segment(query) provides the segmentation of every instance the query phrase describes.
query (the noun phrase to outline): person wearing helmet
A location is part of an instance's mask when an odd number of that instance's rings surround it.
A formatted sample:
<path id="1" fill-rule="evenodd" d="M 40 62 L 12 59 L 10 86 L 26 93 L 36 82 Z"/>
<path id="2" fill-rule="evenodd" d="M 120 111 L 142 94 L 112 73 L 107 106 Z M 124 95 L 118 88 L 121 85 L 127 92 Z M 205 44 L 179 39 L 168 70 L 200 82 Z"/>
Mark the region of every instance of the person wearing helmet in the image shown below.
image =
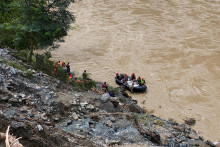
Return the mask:
<path id="1" fill-rule="evenodd" d="M 135 81 L 136 79 L 135 73 L 132 73 L 131 78 L 131 80 Z"/>
<path id="2" fill-rule="evenodd" d="M 141 80 L 140 75 L 137 80 L 138 84 L 140 85 L 141 84 Z"/>
<path id="3" fill-rule="evenodd" d="M 145 81 L 143 77 L 141 80 L 141 85 L 144 85 L 145 83 Z"/>
<path id="4" fill-rule="evenodd" d="M 127 83 L 128 79 L 128 77 L 126 73 L 124 76 L 124 82 Z"/>
<path id="5" fill-rule="evenodd" d="M 59 67 L 60 65 L 60 61 L 59 61 L 55 63 L 55 67 Z"/>
<path id="6" fill-rule="evenodd" d="M 102 90 L 106 93 L 108 89 L 108 87 L 105 81 L 102 85 Z"/>
<path id="7" fill-rule="evenodd" d="M 65 61 L 62 62 L 62 67 L 66 67 Z"/>
<path id="8" fill-rule="evenodd" d="M 119 79 L 120 81 L 120 76 L 117 72 L 116 74 L 116 79 Z"/>

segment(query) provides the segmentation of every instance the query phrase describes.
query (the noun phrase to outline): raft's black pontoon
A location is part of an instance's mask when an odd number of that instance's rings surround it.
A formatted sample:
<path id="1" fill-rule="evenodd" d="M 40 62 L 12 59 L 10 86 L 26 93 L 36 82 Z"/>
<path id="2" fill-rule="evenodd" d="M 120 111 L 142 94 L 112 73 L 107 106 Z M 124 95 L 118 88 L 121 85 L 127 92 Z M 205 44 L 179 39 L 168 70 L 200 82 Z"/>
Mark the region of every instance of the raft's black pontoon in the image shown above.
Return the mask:
<path id="1" fill-rule="evenodd" d="M 128 82 L 126 84 L 122 82 L 124 81 L 120 80 L 124 78 L 124 74 L 120 74 L 120 79 L 117 79 L 115 76 L 115 80 L 118 85 L 124 85 L 126 89 L 130 91 L 130 87 L 132 83 L 132 82 L 128 80 Z M 147 86 L 145 85 L 141 85 L 135 84 L 133 88 L 133 92 L 145 92 L 147 90 Z M 130 79 L 129 75 L 128 78 L 129 79 Z"/>

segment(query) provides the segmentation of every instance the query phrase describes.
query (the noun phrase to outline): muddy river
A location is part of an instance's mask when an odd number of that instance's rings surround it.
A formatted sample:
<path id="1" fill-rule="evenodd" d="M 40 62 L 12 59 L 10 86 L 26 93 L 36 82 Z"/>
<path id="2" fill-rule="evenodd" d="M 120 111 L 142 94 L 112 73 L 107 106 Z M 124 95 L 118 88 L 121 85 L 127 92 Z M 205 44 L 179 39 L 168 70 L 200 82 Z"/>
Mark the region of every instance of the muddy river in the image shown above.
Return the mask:
<path id="1" fill-rule="evenodd" d="M 220 140 L 220 0 L 215 0 L 145 0 L 85 0 L 77 2 L 70 6 L 70 11 L 76 16 L 76 21 L 69 32 L 68 36 L 64 38 L 66 42 L 59 44 L 62 45 L 51 53 L 56 60 L 65 60 L 71 64 L 71 70 L 75 71 L 78 76 L 86 69 L 94 80 L 106 82 L 111 85 L 116 86 L 114 80 L 115 73 L 126 73 L 130 75 L 132 73 L 145 78 L 148 89 L 147 93 L 139 94 L 131 94 L 134 99 L 138 100 L 139 104 L 148 110 L 153 111 L 155 115 L 165 118 L 172 118 L 181 123 L 185 118 L 194 117 L 197 121 L 195 126 L 193 127 L 199 134 L 212 141 Z"/>

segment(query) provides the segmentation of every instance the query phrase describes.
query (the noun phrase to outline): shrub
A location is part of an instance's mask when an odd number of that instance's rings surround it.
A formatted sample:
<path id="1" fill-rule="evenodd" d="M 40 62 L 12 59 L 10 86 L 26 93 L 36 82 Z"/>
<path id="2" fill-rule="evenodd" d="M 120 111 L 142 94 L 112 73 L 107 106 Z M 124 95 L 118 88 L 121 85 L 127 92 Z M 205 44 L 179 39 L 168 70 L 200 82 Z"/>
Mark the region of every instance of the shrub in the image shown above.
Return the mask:
<path id="1" fill-rule="evenodd" d="M 72 86 L 74 87 L 81 91 L 84 91 L 92 89 L 91 88 L 96 86 L 96 82 L 92 80 L 85 80 L 81 78 L 79 78 L 70 84 L 74 85 Z"/>
<path id="2" fill-rule="evenodd" d="M 30 70 L 28 70 L 24 72 L 26 77 L 30 78 L 33 77 L 33 72 Z"/>
<path id="3" fill-rule="evenodd" d="M 54 62 L 49 60 L 49 59 L 51 56 L 50 52 L 47 52 L 43 54 L 36 54 L 36 61 L 35 65 L 37 69 L 41 70 L 49 75 L 51 75 L 52 77 L 54 69 L 55 65 L 54 67 Z"/>

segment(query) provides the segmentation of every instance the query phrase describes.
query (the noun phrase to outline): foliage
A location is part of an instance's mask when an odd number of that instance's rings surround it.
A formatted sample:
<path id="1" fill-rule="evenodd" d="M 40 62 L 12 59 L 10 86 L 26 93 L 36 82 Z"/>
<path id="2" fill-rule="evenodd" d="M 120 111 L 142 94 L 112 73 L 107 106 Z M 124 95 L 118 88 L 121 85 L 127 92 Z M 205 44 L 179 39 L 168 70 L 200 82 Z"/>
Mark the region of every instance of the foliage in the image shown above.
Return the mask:
<path id="1" fill-rule="evenodd" d="M 30 78 L 33 77 L 33 72 L 30 70 L 28 70 L 24 72 L 26 77 Z"/>
<path id="2" fill-rule="evenodd" d="M 115 93 L 115 95 L 118 95 L 120 91 L 120 87 L 115 88 L 111 86 L 108 86 L 108 91 L 111 91 Z"/>
<path id="3" fill-rule="evenodd" d="M 23 71 L 25 76 L 29 78 L 33 77 L 33 73 L 32 70 L 27 70 L 27 68 L 26 67 L 19 64 L 15 62 L 8 62 L 7 64 L 22 71 Z"/>
<path id="4" fill-rule="evenodd" d="M 45 0 L 3 0 L 0 4 L 0 33 L 1 31 L 0 38 L 0 43 L 5 46 L 13 48 L 22 49 L 30 49 L 29 58 L 28 60 L 30 61 L 33 53 L 33 49 L 40 49 L 45 48 L 51 46 L 55 46 L 55 42 L 62 40 L 63 36 L 67 36 L 67 32 L 70 28 L 70 24 L 74 21 L 74 18 L 70 12 L 65 9 L 71 4 L 71 0 L 65 0 L 67 1 L 59 0 L 49 0 L 51 1 Z"/>
<path id="5" fill-rule="evenodd" d="M 25 71 L 26 70 L 25 67 L 24 67 L 19 64 L 15 62 L 9 62 L 8 64 L 13 67 L 18 69 L 22 71 Z"/>
<path id="6" fill-rule="evenodd" d="M 70 83 L 74 86 L 72 87 L 74 87 L 81 91 L 84 91 L 92 89 L 91 88 L 96 86 L 96 82 L 92 80 L 85 80 L 81 78 L 79 78 Z"/>
<path id="7" fill-rule="evenodd" d="M 21 50 L 16 53 L 16 57 L 17 57 L 23 61 L 27 61 L 28 55 L 29 55 L 29 51 L 27 50 Z"/>
<path id="8" fill-rule="evenodd" d="M 47 52 L 43 54 L 36 54 L 36 61 L 35 65 L 38 70 L 41 70 L 49 75 L 50 75 L 52 76 L 54 68 L 54 62 L 49 60 L 49 59 L 51 56 L 52 55 L 48 52 Z"/>
<path id="9" fill-rule="evenodd" d="M 68 73 L 63 69 L 64 68 L 57 65 L 56 67 L 54 62 L 49 60 L 50 57 L 51 59 L 51 54 L 50 52 L 46 52 L 43 54 L 36 54 L 36 61 L 35 65 L 38 70 L 42 70 L 44 72 L 49 75 L 57 78 L 63 81 L 67 81 L 68 77 Z"/>

